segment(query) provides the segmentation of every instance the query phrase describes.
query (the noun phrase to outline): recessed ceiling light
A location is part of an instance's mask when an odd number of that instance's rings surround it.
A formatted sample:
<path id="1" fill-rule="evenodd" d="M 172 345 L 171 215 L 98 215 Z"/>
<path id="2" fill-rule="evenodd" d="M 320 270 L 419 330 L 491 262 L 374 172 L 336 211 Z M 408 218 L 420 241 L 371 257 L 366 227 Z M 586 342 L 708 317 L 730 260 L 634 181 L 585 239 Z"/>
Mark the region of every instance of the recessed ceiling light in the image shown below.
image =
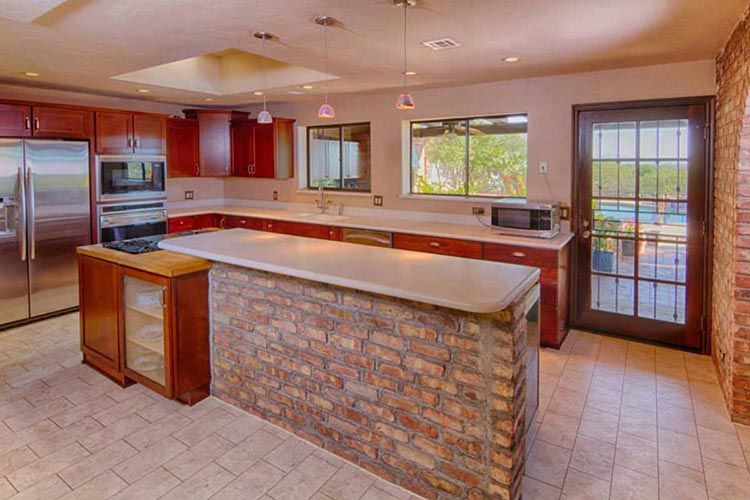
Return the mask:
<path id="1" fill-rule="evenodd" d="M 519 61 L 519 58 L 515 56 L 509 56 L 511 57 L 506 57 L 502 60 L 505 62 L 515 62 Z"/>
<path id="2" fill-rule="evenodd" d="M 413 71 L 406 71 L 401 74 L 408 76 L 413 76 L 417 75 L 417 72 Z"/>
<path id="3" fill-rule="evenodd" d="M 303 89 L 308 90 L 313 89 L 313 86 L 311 85 L 303 85 L 302 87 Z"/>
<path id="4" fill-rule="evenodd" d="M 213 98 L 209 97 L 208 97 L 204 99 L 205 101 L 210 102 L 214 100 Z"/>
<path id="5" fill-rule="evenodd" d="M 253 94 L 257 96 L 262 96 L 263 94 L 263 92 L 259 91 L 254 91 Z"/>
<path id="6" fill-rule="evenodd" d="M 39 77 L 40 75 L 39 73 L 35 72 L 28 71 L 23 73 L 25 76 L 32 77 Z"/>
<path id="7" fill-rule="evenodd" d="M 147 94 L 151 91 L 149 89 L 145 89 L 141 88 L 136 90 L 138 91 L 136 92 L 143 94 Z"/>

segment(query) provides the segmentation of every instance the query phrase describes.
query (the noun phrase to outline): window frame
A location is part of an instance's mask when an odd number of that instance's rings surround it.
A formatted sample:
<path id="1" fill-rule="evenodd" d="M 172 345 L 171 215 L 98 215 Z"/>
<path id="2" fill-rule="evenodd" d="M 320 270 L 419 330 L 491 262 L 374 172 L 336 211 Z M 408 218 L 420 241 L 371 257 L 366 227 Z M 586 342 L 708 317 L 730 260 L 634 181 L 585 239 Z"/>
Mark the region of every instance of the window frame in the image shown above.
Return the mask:
<path id="1" fill-rule="evenodd" d="M 309 134 L 311 129 L 339 129 L 339 135 L 340 153 L 339 164 L 341 176 L 340 178 L 342 187 L 344 183 L 343 180 L 344 171 L 343 166 L 343 145 L 344 139 L 343 128 L 347 127 L 362 126 L 367 125 L 369 130 L 370 140 L 370 187 L 366 190 L 359 190 L 328 187 L 323 188 L 327 191 L 332 191 L 344 193 L 354 193 L 367 194 L 372 193 L 372 127 L 371 122 L 354 122 L 350 123 L 317 125 L 310 125 L 305 127 L 306 153 L 306 185 L 304 189 L 309 190 L 316 190 L 319 188 L 311 186 L 311 143 Z"/>
<path id="2" fill-rule="evenodd" d="M 409 187 L 408 196 L 423 197 L 472 199 L 484 199 L 488 200 L 499 199 L 524 199 L 528 198 L 528 175 L 529 171 L 528 160 L 528 112 L 519 112 L 515 113 L 510 113 L 487 115 L 426 119 L 412 120 L 408 121 L 408 135 L 409 139 L 408 158 L 407 168 L 409 180 Z M 527 137 L 526 150 L 527 171 L 526 181 L 527 195 L 523 197 L 507 195 L 481 195 L 469 193 L 470 185 L 470 176 L 469 178 L 470 167 L 469 163 L 470 151 L 469 145 L 470 129 L 468 122 L 477 119 L 494 119 L 511 117 L 512 116 L 526 116 L 526 133 Z M 464 194 L 446 193 L 423 193 L 414 191 L 414 176 L 412 175 L 413 129 L 413 124 L 426 123 L 433 123 L 438 121 L 445 122 L 467 122 L 465 137 L 466 141 L 465 164 L 465 173 L 464 178 L 466 188 Z"/>

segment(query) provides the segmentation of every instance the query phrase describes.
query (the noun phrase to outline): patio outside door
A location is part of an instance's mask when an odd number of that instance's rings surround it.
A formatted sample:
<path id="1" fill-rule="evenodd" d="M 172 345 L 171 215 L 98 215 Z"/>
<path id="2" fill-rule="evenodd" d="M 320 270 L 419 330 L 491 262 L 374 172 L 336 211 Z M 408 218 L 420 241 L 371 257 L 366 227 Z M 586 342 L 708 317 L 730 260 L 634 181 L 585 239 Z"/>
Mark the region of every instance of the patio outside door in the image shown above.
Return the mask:
<path id="1" fill-rule="evenodd" d="M 578 327 L 696 349 L 703 345 L 707 239 L 706 227 L 711 103 L 710 98 L 602 106 L 580 106 L 575 109 L 577 132 L 575 167 L 575 222 L 576 240 L 573 285 L 573 324 Z"/>

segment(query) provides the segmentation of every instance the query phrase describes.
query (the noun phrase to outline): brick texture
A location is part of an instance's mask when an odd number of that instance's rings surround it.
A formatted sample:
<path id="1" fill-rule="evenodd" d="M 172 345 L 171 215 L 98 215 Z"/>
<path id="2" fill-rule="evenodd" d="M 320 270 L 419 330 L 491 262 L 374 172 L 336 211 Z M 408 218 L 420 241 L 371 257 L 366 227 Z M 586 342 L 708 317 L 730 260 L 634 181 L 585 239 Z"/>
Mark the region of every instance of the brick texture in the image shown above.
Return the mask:
<path id="1" fill-rule="evenodd" d="M 524 422 L 526 325 L 520 300 L 500 313 L 488 315 L 471 314 L 248 269 L 216 264 L 211 271 L 211 298 L 213 306 L 213 395 L 289 430 L 299 436 L 426 498 L 520 498 L 520 483 L 523 475 L 525 438 Z"/>
<path id="2" fill-rule="evenodd" d="M 737 26 L 717 60 L 718 95 L 716 113 L 714 219 L 714 240 L 712 334 L 712 353 L 718 369 L 720 380 L 730 414 L 735 421 L 750 423 L 750 107 L 748 103 L 750 84 L 750 22 L 746 16 Z"/>

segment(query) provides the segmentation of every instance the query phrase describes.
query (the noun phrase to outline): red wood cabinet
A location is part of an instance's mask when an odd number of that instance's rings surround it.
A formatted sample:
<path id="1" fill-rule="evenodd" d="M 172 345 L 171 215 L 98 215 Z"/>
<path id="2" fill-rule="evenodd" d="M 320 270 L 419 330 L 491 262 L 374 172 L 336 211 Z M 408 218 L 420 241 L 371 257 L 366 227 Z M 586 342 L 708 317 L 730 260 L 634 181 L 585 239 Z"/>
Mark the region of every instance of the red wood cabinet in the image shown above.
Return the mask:
<path id="1" fill-rule="evenodd" d="M 324 225 L 275 220 L 265 220 L 263 223 L 263 230 L 271 232 L 321 239 L 338 240 L 342 240 L 342 233 L 340 228 Z"/>
<path id="2" fill-rule="evenodd" d="M 540 305 L 541 323 L 540 328 L 542 346 L 559 348 L 567 334 L 568 312 L 568 272 L 569 244 L 561 250 L 545 249 L 512 245 L 489 243 L 483 243 L 483 259 L 488 260 L 536 267 L 540 269 L 540 284 L 541 298 Z"/>
<path id="3" fill-rule="evenodd" d="M 24 137 L 28 137 L 32 135 L 31 115 L 31 106 L 8 104 L 0 104 L 0 136 Z"/>
<path id="4" fill-rule="evenodd" d="M 223 216 L 218 216 L 214 214 L 201 214 L 196 215 L 177 217 L 170 217 L 168 220 L 168 233 L 172 233 L 210 228 L 216 228 L 223 227 L 220 225 Z"/>
<path id="5" fill-rule="evenodd" d="M 93 112 L 81 109 L 34 106 L 32 110 L 33 117 L 32 124 L 34 137 L 59 138 L 80 139 L 84 140 L 92 137 L 94 129 L 94 116 Z"/>
<path id="6" fill-rule="evenodd" d="M 200 175 L 199 154 L 199 132 L 198 121 L 194 119 L 190 119 L 168 118 L 166 124 L 167 161 L 168 177 L 191 177 Z"/>
<path id="7" fill-rule="evenodd" d="M 82 139 L 90 139 L 94 130 L 94 121 L 93 112 L 82 109 L 47 106 L 31 106 L 7 104 L 0 104 L 0 136 L 55 138 Z"/>
<path id="8" fill-rule="evenodd" d="M 247 118 L 247 113 L 219 110 L 189 110 L 183 110 L 186 118 L 197 119 L 199 131 L 199 156 L 200 172 L 202 176 L 231 176 L 232 164 L 232 141 L 230 125 L 233 120 L 241 120 Z"/>
<path id="9" fill-rule="evenodd" d="M 100 154 L 138 154 L 161 155 L 165 154 L 165 146 L 166 126 L 164 117 L 115 111 L 97 111 L 96 116 L 96 152 Z"/>
<path id="10" fill-rule="evenodd" d="M 225 218 L 224 227 L 229 229 L 234 228 L 240 228 L 258 230 L 263 230 L 263 220 L 258 218 L 227 215 Z"/>
<path id="11" fill-rule="evenodd" d="M 482 242 L 469 241 L 449 238 L 442 238 L 409 234 L 395 233 L 393 236 L 393 248 L 418 251 L 440 254 L 480 259 L 482 258 Z"/>
<path id="12" fill-rule="evenodd" d="M 232 175 L 245 177 L 285 179 L 293 176 L 294 149 L 293 138 L 293 128 L 294 120 L 283 118 L 274 118 L 273 124 L 260 124 L 255 120 L 241 120 L 232 123 Z"/>

